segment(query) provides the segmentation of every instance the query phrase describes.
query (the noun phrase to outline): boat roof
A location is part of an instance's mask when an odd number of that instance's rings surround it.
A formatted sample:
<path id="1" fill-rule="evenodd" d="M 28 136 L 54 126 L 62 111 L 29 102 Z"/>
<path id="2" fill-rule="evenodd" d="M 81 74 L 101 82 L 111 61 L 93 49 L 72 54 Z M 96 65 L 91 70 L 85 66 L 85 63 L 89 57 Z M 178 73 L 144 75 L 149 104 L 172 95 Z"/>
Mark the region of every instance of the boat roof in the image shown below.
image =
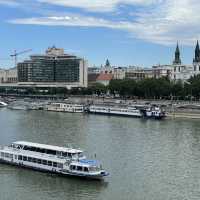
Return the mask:
<path id="1" fill-rule="evenodd" d="M 73 154 L 74 152 L 74 154 L 77 153 L 82 153 L 83 151 L 78 149 L 68 148 L 56 146 L 44 144 L 35 143 L 23 141 L 18 141 L 11 143 L 14 144 L 26 146 L 29 146 L 38 148 L 52 150 L 64 152 L 68 152 Z"/>

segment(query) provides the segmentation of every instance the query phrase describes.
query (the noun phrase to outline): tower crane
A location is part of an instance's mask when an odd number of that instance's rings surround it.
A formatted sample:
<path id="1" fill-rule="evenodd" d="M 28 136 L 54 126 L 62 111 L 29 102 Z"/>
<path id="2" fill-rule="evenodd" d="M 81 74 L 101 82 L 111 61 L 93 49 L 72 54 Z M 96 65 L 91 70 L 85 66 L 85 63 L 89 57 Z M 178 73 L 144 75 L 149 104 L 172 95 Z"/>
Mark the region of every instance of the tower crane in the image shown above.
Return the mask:
<path id="1" fill-rule="evenodd" d="M 15 67 L 17 67 L 17 59 L 18 55 L 19 55 L 32 51 L 32 49 L 28 49 L 20 52 L 17 52 L 15 49 L 14 54 L 9 55 L 12 57 L 14 57 L 15 61 Z"/>

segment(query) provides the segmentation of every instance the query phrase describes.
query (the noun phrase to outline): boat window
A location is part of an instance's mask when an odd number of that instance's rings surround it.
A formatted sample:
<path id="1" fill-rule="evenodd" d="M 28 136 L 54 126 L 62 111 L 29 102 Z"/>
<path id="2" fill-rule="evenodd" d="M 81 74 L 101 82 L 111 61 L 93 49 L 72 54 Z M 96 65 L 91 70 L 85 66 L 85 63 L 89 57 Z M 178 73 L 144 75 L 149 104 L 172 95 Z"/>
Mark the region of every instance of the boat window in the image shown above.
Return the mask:
<path id="1" fill-rule="evenodd" d="M 55 162 L 53 162 L 53 167 L 57 167 L 57 163 Z"/>
<path id="2" fill-rule="evenodd" d="M 18 157 L 18 160 L 22 160 L 22 156 L 20 154 Z"/>
<path id="3" fill-rule="evenodd" d="M 68 153 L 68 157 L 72 157 L 72 154 L 70 153 Z"/>
<path id="4" fill-rule="evenodd" d="M 62 156 L 67 157 L 68 157 L 68 153 L 66 152 L 62 152 Z"/>
<path id="5" fill-rule="evenodd" d="M 37 149 L 34 147 L 27 147 L 27 150 L 31 151 L 35 151 Z"/>
<path id="6" fill-rule="evenodd" d="M 17 155 L 15 155 L 15 159 L 17 160 Z"/>
<path id="7" fill-rule="evenodd" d="M 8 158 L 9 158 L 9 153 L 5 153 L 5 157 Z"/>
<path id="8" fill-rule="evenodd" d="M 52 150 L 46 150 L 46 152 L 47 154 L 56 155 L 56 151 Z"/>
<path id="9" fill-rule="evenodd" d="M 30 147 L 26 146 L 24 146 L 23 150 L 30 150 Z"/>
<path id="10" fill-rule="evenodd" d="M 38 159 L 34 158 L 32 160 L 33 163 L 36 163 L 36 160 Z"/>
<path id="11" fill-rule="evenodd" d="M 40 164 L 41 164 L 41 159 L 37 159 L 37 163 Z"/>
<path id="12" fill-rule="evenodd" d="M 83 157 L 83 153 L 81 152 L 79 153 L 78 154 L 79 157 Z"/>
<path id="13" fill-rule="evenodd" d="M 70 167 L 71 170 L 76 170 L 76 166 L 72 165 Z"/>
<path id="14" fill-rule="evenodd" d="M 23 156 L 23 161 L 27 161 L 27 156 Z"/>
<path id="15" fill-rule="evenodd" d="M 73 170 L 73 165 L 70 165 L 70 170 Z"/>
<path id="16" fill-rule="evenodd" d="M 1 152 L 1 157 L 4 157 L 4 152 Z"/>
<path id="17" fill-rule="evenodd" d="M 57 167 L 59 168 L 63 168 L 63 164 L 59 163 L 57 163 Z"/>
<path id="18" fill-rule="evenodd" d="M 48 161 L 48 166 L 52 166 L 52 161 Z"/>
<path id="19" fill-rule="evenodd" d="M 44 149 L 40 149 L 41 154 L 42 153 L 46 153 L 46 150 Z"/>
<path id="20" fill-rule="evenodd" d="M 32 158 L 30 157 L 28 157 L 28 161 L 31 162 L 32 162 Z"/>
<path id="21" fill-rule="evenodd" d="M 77 170 L 79 171 L 82 171 L 82 166 L 77 166 Z"/>
<path id="22" fill-rule="evenodd" d="M 42 160 L 42 164 L 45 165 L 47 165 L 47 161 L 46 160 Z"/>
<path id="23" fill-rule="evenodd" d="M 87 172 L 89 171 L 87 167 L 84 167 L 84 171 Z"/>

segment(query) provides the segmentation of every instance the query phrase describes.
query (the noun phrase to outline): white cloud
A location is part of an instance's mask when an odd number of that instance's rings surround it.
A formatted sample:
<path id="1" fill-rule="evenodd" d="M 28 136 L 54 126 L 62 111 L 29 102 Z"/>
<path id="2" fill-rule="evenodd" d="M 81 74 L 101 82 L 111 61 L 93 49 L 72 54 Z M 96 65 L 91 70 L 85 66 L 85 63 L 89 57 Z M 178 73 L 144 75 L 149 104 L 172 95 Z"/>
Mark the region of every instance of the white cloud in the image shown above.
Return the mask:
<path id="1" fill-rule="evenodd" d="M 15 0 L 0 0 L 0 5 L 13 6 L 17 6 L 20 4 Z"/>
<path id="2" fill-rule="evenodd" d="M 131 36 L 137 38 L 155 43 L 163 44 L 167 45 L 170 44 L 174 44 L 178 40 L 185 44 L 190 44 L 194 45 L 194 41 L 200 38 L 200 28 L 199 24 L 200 20 L 200 0 L 124 0 L 123 3 L 147 5 L 149 4 L 150 6 L 143 7 L 143 11 L 139 11 L 132 16 L 132 20 L 124 21 L 117 21 L 117 15 L 115 21 L 112 21 L 101 18 L 97 18 L 91 15 L 91 17 L 72 14 L 65 16 L 59 16 L 43 17 L 11 20 L 10 23 L 21 24 L 47 25 L 50 26 L 73 26 L 96 27 L 102 27 L 123 30 L 129 32 Z M 118 6 L 119 6 L 122 0 L 75 0 L 37 0 L 37 1 L 55 4 L 59 4 L 65 6 L 71 6 L 80 7 L 93 10 L 97 10 L 112 11 Z M 152 4 L 157 2 L 153 7 L 152 9 Z"/>
<path id="3" fill-rule="evenodd" d="M 138 5 L 149 5 L 153 3 L 157 3 L 162 1 L 164 0 L 36 0 L 41 3 L 45 3 L 57 5 L 69 7 L 77 7 L 89 10 L 91 11 L 106 12 L 115 10 L 116 7 L 121 4 Z"/>

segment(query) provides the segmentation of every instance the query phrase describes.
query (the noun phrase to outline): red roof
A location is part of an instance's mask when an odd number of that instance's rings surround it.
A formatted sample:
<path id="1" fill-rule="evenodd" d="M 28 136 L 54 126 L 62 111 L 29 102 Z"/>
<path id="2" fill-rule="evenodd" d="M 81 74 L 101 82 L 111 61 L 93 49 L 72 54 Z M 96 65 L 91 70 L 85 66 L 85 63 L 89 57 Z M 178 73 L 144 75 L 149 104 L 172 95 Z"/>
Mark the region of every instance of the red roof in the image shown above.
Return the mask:
<path id="1" fill-rule="evenodd" d="M 97 78 L 97 81 L 110 81 L 113 77 L 113 75 L 111 74 L 105 74 L 101 73 Z"/>

